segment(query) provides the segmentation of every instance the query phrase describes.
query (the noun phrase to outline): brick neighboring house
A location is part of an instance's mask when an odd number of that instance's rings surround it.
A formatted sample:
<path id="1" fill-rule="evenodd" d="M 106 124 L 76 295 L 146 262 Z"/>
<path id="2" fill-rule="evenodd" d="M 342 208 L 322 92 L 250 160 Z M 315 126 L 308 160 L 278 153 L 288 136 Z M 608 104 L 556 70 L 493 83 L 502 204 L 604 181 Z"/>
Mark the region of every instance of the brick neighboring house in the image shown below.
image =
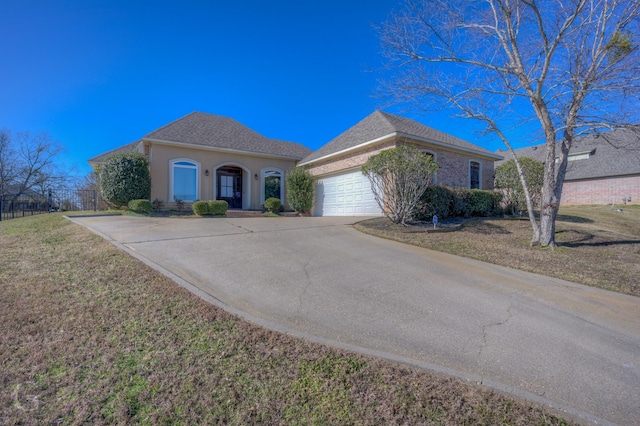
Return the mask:
<path id="1" fill-rule="evenodd" d="M 581 138 L 575 141 L 569 153 L 568 163 L 562 195 L 561 205 L 605 204 L 640 203 L 640 126 L 635 126 L 630 129 L 620 129 L 604 133 L 598 133 Z M 545 145 L 539 145 L 515 150 L 519 157 L 530 157 L 545 162 Z M 503 162 L 513 158 L 509 151 L 498 151 L 505 159 L 497 163 L 496 167 Z"/>
<path id="2" fill-rule="evenodd" d="M 421 150 L 433 156 L 440 168 L 435 177 L 435 184 L 457 187 L 485 189 L 493 189 L 494 163 L 504 157 L 463 140 L 408 119 L 379 111 L 375 111 L 355 125 L 303 159 L 298 165 L 307 167 L 311 174 L 316 177 L 316 191 L 314 207 L 314 215 L 321 216 L 362 215 L 373 215 L 382 214 L 375 200 L 368 179 L 362 174 L 361 169 L 369 157 L 383 150 L 406 144 L 415 145 Z"/>

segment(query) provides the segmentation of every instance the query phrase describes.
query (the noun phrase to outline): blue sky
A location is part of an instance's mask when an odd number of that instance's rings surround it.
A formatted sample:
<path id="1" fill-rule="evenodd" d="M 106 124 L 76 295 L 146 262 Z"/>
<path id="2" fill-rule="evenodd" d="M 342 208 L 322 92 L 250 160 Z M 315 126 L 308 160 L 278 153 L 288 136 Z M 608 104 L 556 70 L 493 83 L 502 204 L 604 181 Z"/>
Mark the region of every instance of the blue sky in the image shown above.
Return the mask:
<path id="1" fill-rule="evenodd" d="M 382 23 L 400 4 L 399 0 L 343 1 L 191 1 L 3 0 L 0 11 L 0 126 L 15 132 L 46 132 L 67 148 L 62 160 L 69 165 L 76 165 L 75 174 L 84 175 L 91 171 L 86 159 L 140 138 L 155 129 L 193 111 L 229 116 L 268 137 L 298 142 L 312 149 L 318 148 L 377 109 L 398 113 L 492 150 L 503 148 L 494 141 L 477 139 L 472 121 L 425 114 L 398 107 L 386 107 L 387 101 L 374 96 L 383 65 L 377 33 L 372 25 Z"/>

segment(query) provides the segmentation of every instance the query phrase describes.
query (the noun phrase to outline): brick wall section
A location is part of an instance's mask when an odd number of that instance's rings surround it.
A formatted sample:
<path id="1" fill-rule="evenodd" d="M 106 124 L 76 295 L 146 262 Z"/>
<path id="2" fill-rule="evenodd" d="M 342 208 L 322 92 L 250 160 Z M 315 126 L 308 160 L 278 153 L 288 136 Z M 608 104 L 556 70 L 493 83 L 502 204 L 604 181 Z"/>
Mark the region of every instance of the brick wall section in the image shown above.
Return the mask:
<path id="1" fill-rule="evenodd" d="M 613 201 L 616 204 L 623 204 L 623 198 L 631 196 L 631 204 L 640 204 L 640 175 L 635 176 L 619 177 L 574 181 L 566 181 L 563 186 L 562 200 L 561 204 L 566 205 L 597 204 L 611 204 Z"/>
<path id="2" fill-rule="evenodd" d="M 469 166 L 470 161 L 478 161 L 481 165 L 481 189 L 490 190 L 494 188 L 494 161 L 475 158 L 464 154 L 449 151 L 439 150 L 436 154 L 437 161 L 440 167 L 437 178 L 437 183 L 443 186 L 460 187 L 469 188 Z"/>
<path id="3" fill-rule="evenodd" d="M 337 157 L 333 157 L 325 161 L 319 162 L 309 168 L 309 172 L 314 176 L 323 175 L 363 166 L 370 157 L 386 149 L 394 148 L 396 145 L 396 141 L 391 141 L 380 145 L 376 145 L 359 151 L 346 153 L 343 155 Z"/>
<path id="4" fill-rule="evenodd" d="M 469 164 L 470 160 L 478 161 L 481 165 L 482 181 L 482 189 L 493 189 L 494 171 L 494 161 L 475 158 L 464 154 L 446 150 L 439 147 L 419 146 L 419 148 L 435 154 L 440 168 L 437 174 L 437 184 L 455 187 L 469 187 Z M 308 171 L 315 176 L 330 174 L 344 170 L 362 167 L 370 157 L 382 151 L 407 143 L 406 141 L 391 141 L 355 152 L 347 153 L 338 157 L 333 157 L 325 161 L 314 164 Z"/>

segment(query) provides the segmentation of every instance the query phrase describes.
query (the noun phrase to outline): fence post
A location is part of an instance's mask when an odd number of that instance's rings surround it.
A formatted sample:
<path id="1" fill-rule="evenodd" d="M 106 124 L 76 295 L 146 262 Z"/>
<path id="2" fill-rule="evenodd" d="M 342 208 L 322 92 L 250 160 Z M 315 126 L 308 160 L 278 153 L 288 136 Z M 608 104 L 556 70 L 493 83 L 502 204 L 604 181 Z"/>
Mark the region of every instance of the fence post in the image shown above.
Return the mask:
<path id="1" fill-rule="evenodd" d="M 2 221 L 3 213 L 3 195 L 0 195 L 0 221 Z"/>
<path id="2" fill-rule="evenodd" d="M 97 190 L 93 190 L 94 209 L 94 211 L 97 211 L 98 209 L 98 199 Z"/>

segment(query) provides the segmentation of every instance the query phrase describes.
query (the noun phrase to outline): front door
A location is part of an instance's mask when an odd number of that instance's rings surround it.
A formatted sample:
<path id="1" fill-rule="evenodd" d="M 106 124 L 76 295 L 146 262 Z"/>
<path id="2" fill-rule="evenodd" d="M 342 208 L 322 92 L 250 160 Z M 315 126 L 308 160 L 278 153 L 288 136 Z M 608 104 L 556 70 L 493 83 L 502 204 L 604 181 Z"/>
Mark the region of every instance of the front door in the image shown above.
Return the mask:
<path id="1" fill-rule="evenodd" d="M 242 169 L 234 167 L 225 167 L 217 170 L 217 199 L 227 201 L 229 208 L 236 209 L 242 209 Z"/>

